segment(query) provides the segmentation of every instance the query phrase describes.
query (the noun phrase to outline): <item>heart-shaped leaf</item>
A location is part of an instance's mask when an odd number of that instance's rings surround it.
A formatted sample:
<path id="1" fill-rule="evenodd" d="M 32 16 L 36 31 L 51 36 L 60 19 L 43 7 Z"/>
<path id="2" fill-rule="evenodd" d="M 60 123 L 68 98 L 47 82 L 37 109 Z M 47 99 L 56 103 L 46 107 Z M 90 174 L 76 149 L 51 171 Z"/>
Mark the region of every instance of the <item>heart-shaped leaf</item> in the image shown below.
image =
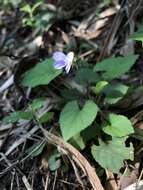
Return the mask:
<path id="1" fill-rule="evenodd" d="M 66 141 L 75 135 L 80 132 L 91 124 L 94 120 L 96 116 L 98 111 L 98 107 L 97 106 L 93 101 L 89 100 L 87 100 L 83 108 L 80 111 L 77 101 L 72 101 L 66 104 L 66 105 L 63 109 L 60 115 L 60 126 L 62 133 L 63 136 Z"/>
<path id="2" fill-rule="evenodd" d="M 110 126 L 109 124 L 105 124 L 105 127 L 103 127 L 103 131 L 108 134 L 115 137 L 123 137 L 128 135 L 132 133 L 134 133 L 133 127 L 129 119 L 126 117 L 122 115 L 113 114 L 109 114 L 109 116 Z"/>
<path id="3" fill-rule="evenodd" d="M 37 64 L 35 67 L 31 69 L 27 72 L 26 72 L 22 81 L 22 83 L 24 86 L 31 87 L 35 87 L 39 85 L 44 85 L 49 83 L 60 74 L 61 74 L 62 70 L 56 70 L 53 66 L 53 60 L 51 59 L 47 59 L 43 61 L 42 62 Z"/>
<path id="4" fill-rule="evenodd" d="M 105 102 L 107 102 L 109 104 L 114 104 L 116 103 L 124 97 L 124 94 L 125 96 L 127 92 L 129 88 L 129 87 L 120 83 L 116 83 L 114 84 L 110 84 L 104 87 L 106 88 L 103 89 L 103 93 L 107 96 L 105 98 Z"/>
<path id="5" fill-rule="evenodd" d="M 102 167 L 111 171 L 115 173 L 118 173 L 119 169 L 123 166 L 123 161 L 126 159 L 134 160 L 134 155 L 132 143 L 129 148 L 125 146 L 125 142 L 126 138 L 113 138 L 112 141 L 107 142 L 109 143 L 105 143 L 102 141 L 100 141 L 99 146 L 93 145 L 91 151 L 94 158 Z"/>
<path id="6" fill-rule="evenodd" d="M 138 55 L 130 55 L 126 57 L 118 57 L 108 58 L 104 60 L 99 63 L 96 64 L 94 68 L 94 71 L 101 71 L 103 72 L 102 76 L 104 79 L 105 80 L 111 80 L 115 78 L 117 78 L 124 74 L 124 73 L 128 72 L 133 65 L 137 59 L 138 57 Z"/>

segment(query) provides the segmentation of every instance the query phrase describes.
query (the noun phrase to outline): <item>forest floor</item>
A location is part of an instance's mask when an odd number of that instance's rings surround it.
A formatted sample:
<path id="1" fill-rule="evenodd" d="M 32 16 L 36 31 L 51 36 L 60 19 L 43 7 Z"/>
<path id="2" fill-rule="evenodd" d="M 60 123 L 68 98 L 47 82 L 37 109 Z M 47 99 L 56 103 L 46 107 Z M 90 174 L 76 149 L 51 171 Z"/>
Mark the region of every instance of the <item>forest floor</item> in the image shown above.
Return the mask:
<path id="1" fill-rule="evenodd" d="M 142 45 L 143 39 L 143 1 L 129 0 L 83 0 L 55 0 L 37 1 L 5 0 L 0 2 L 0 190 L 105 190 L 122 190 L 134 183 L 142 181 L 143 174 L 142 167 L 143 157 L 142 153 L 143 139 L 143 49 Z M 70 57 L 66 63 L 74 62 L 70 69 L 69 74 L 64 71 L 61 75 L 61 70 L 51 71 L 51 78 L 46 78 L 44 70 L 38 64 L 48 60 L 49 65 L 54 52 L 64 52 L 68 55 L 69 52 L 74 52 L 74 58 Z M 114 121 L 118 117 L 121 122 L 117 127 L 117 131 L 103 127 L 108 123 L 107 115 L 113 116 L 114 113 Z M 78 109 L 81 109 L 86 100 L 91 100 L 87 103 L 92 104 L 89 110 L 78 119 Z M 111 64 L 106 69 L 96 66 L 108 58 Z M 75 98 L 79 103 L 79 108 L 72 108 L 68 110 L 68 106 L 74 104 Z M 119 142 L 118 146 L 113 140 L 118 137 L 117 141 L 121 138 L 126 140 Z M 122 62 L 122 57 L 127 67 L 118 65 L 118 61 Z M 30 75 L 27 75 L 23 81 L 24 74 L 31 71 Z M 66 119 L 71 116 L 77 119 L 70 120 Z M 84 129 L 91 125 L 91 131 Z M 65 121 L 69 129 L 64 129 Z M 77 126 L 77 128 L 71 130 L 71 126 Z M 108 147 L 112 140 L 112 147 Z M 106 143 L 101 145 L 101 140 Z M 96 74 L 91 68 L 95 68 Z M 131 186 L 129 190 L 135 190 Z M 125 129 L 121 130 L 124 124 Z M 37 68 L 36 71 L 30 69 Z M 140 190 L 143 189 L 139 184 Z M 113 59 L 117 58 L 117 62 Z M 125 128 L 128 124 L 129 128 Z M 114 62 L 113 67 L 111 62 Z"/>

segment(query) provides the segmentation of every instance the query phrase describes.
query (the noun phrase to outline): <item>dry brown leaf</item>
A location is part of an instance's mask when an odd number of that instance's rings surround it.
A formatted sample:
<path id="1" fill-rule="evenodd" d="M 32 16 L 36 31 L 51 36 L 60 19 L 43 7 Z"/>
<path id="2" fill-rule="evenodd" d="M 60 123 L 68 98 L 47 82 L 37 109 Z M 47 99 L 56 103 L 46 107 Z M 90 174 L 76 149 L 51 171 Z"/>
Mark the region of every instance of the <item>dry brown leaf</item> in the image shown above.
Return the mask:
<path id="1" fill-rule="evenodd" d="M 102 29 L 105 25 L 106 26 L 110 16 L 114 15 L 117 11 L 117 9 L 115 8 L 110 8 L 108 9 L 107 9 L 101 13 L 100 14 L 98 18 L 95 14 L 96 13 L 92 13 L 87 19 L 83 20 L 77 29 L 74 28 L 74 34 L 76 37 L 80 37 L 88 40 L 90 39 L 94 39 L 98 37 L 102 32 L 101 27 Z"/>

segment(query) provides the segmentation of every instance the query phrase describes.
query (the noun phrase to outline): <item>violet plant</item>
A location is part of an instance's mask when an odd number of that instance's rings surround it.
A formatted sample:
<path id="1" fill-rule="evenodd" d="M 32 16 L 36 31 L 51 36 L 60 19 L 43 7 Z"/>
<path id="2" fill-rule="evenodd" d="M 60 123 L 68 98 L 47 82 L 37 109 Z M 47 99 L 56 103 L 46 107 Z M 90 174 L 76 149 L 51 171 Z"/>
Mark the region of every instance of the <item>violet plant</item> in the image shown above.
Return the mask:
<path id="1" fill-rule="evenodd" d="M 129 135 L 134 133 L 133 127 L 130 121 L 126 116 L 110 112 L 110 109 L 104 113 L 104 109 L 109 108 L 117 103 L 124 98 L 124 97 L 128 92 L 129 87 L 123 83 L 119 83 L 116 79 L 128 72 L 137 59 L 138 55 L 132 55 L 125 57 L 108 58 L 95 65 L 94 68 L 90 63 L 85 67 L 79 66 L 77 70 L 72 71 L 71 68 L 75 57 L 74 52 L 69 52 L 66 54 L 63 52 L 57 51 L 53 53 L 52 58 L 46 59 L 42 61 L 33 68 L 24 74 L 22 81 L 22 86 L 33 88 L 42 85 L 48 85 L 56 78 L 64 76 L 62 79 L 66 81 L 69 77 L 73 86 L 67 86 L 61 83 L 62 87 L 58 87 L 59 93 L 61 95 L 57 110 L 59 115 L 52 113 L 45 115 L 49 118 L 45 120 L 45 116 L 44 117 L 44 121 L 51 124 L 51 118 L 54 126 L 54 117 L 57 122 L 57 117 L 59 117 L 59 126 L 63 139 L 73 144 L 81 150 L 85 148 L 92 139 L 96 139 L 99 143 L 91 146 L 91 153 L 93 157 L 103 168 L 108 169 L 116 173 L 117 173 L 122 166 L 125 159 L 129 159 L 133 160 L 133 148 L 132 144 L 128 147 L 126 147 L 125 142 Z M 14 117 L 14 122 L 25 117 L 25 112 L 19 112 L 15 115 L 11 115 L 7 120 L 5 117 L 5 121 Z M 85 88 L 87 90 L 83 94 L 76 88 L 73 87 L 76 86 Z M 106 136 L 108 140 L 102 139 L 102 135 Z M 61 90 L 61 89 L 67 92 L 65 96 Z M 113 158 L 113 151 L 117 155 Z M 68 75 L 71 69 L 72 75 Z M 74 92 L 78 93 L 78 96 L 73 93 Z M 78 62 L 74 63 L 78 65 Z M 59 80 L 55 81 L 55 83 Z M 44 100 L 42 100 L 43 104 Z"/>

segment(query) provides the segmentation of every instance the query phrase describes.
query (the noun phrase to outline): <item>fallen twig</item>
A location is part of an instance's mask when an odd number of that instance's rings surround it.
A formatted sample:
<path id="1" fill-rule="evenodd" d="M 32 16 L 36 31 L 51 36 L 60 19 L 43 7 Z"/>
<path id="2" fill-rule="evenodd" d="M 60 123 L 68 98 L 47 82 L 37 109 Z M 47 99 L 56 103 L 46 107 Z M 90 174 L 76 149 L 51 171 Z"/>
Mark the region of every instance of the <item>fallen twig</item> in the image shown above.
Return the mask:
<path id="1" fill-rule="evenodd" d="M 104 189 L 94 169 L 89 163 L 83 155 L 75 148 L 70 144 L 66 142 L 61 138 L 51 133 L 46 130 L 41 126 L 40 127 L 44 135 L 48 142 L 58 147 L 63 154 L 65 154 L 70 155 L 70 156 L 81 168 L 86 174 L 89 179 L 90 183 L 91 183 L 94 190 L 104 190 Z"/>

